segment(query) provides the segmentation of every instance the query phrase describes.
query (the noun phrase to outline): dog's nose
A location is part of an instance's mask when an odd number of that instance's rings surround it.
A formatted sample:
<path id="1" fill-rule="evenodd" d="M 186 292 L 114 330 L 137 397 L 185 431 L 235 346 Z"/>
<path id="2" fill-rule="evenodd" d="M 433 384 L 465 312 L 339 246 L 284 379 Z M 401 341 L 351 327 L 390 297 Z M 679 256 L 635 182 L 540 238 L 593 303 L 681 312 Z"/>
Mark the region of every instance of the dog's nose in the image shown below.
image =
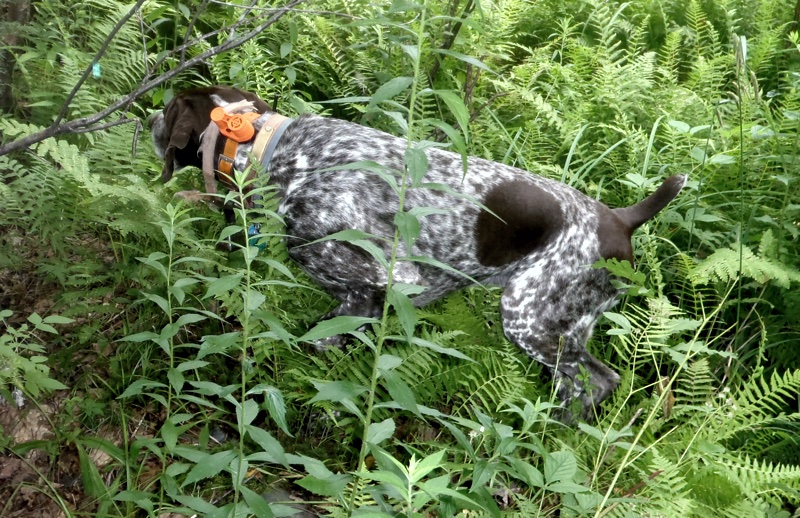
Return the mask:
<path id="1" fill-rule="evenodd" d="M 159 119 L 163 117 L 163 112 L 162 110 L 158 110 L 149 115 L 146 119 L 145 124 L 148 129 L 152 129 L 153 124 Z"/>

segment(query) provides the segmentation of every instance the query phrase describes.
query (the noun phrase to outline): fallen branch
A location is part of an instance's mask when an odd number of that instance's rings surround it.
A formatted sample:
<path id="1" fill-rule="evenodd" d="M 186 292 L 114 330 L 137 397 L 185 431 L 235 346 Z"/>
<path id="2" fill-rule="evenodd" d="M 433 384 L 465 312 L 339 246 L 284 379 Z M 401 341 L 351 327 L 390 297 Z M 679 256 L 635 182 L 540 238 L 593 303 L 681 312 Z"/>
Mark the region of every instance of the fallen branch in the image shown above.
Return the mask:
<path id="1" fill-rule="evenodd" d="M 180 64 L 174 68 L 142 84 L 127 96 L 117 101 L 105 109 L 92 115 L 62 123 L 63 116 L 66 112 L 69 104 L 88 76 L 86 72 L 75 86 L 56 120 L 46 129 L 13 141 L 0 147 L 0 156 L 25 148 L 49 138 L 67 133 L 88 132 L 97 123 L 123 107 L 127 106 L 135 99 L 175 77 L 185 70 L 205 61 L 214 56 L 238 47 L 255 37 L 304 0 L 291 0 L 284 6 L 277 9 L 266 21 L 250 31 L 240 36 L 212 48 Z M 92 62 L 95 63 L 101 57 L 108 45 L 124 22 L 134 14 L 144 0 L 140 0 L 112 31 L 107 38 L 105 43 Z M 245 21 L 240 19 L 237 23 L 225 28 L 230 29 Z M 101 129 L 107 126 L 103 124 L 92 129 Z M 123 118 L 116 124 L 120 124 L 128 120 Z"/>

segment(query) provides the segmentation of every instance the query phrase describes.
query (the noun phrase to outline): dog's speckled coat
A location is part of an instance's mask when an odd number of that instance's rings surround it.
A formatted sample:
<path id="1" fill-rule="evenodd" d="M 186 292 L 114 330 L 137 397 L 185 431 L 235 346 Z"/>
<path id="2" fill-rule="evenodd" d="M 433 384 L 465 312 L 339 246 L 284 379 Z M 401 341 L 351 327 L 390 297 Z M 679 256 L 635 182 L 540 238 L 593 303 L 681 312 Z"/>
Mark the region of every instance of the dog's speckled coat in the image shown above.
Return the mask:
<path id="1" fill-rule="evenodd" d="M 677 195 L 686 180 L 682 175 L 669 178 L 653 195 L 633 207 L 613 210 L 566 185 L 522 170 L 475 157 L 468 158 L 468 173 L 464 176 L 461 155 L 441 149 L 427 148 L 428 170 L 422 182 L 447 186 L 456 195 L 439 188 L 407 187 L 404 209 L 431 207 L 441 211 L 421 218 L 421 233 L 411 250 L 400 249 L 400 255 L 428 256 L 480 281 L 501 284 L 505 288 L 500 302 L 505 335 L 534 359 L 550 367 L 559 383 L 559 397 L 566 402 L 579 397 L 585 416 L 615 389 L 619 376 L 585 350 L 596 319 L 615 304 L 618 293 L 605 270 L 590 267 L 600 258 L 633 259 L 630 237 L 633 230 L 658 212 Z M 374 172 L 359 170 L 318 171 L 361 161 L 372 161 L 393 171 L 398 179 L 403 168 L 407 141 L 373 129 L 338 120 L 304 114 L 289 126 L 272 156 L 269 181 L 279 186 L 282 200 L 280 210 L 286 220 L 289 254 L 305 271 L 342 303 L 332 315 L 378 316 L 384 296 L 388 273 L 361 248 L 335 240 L 306 244 L 339 231 L 353 228 L 382 237 L 392 237 L 399 196 Z M 423 305 L 471 283 L 462 276 L 418 262 L 399 261 L 394 272 L 394 281 L 425 286 L 425 291 L 412 299 L 416 305 Z M 166 155 L 175 129 L 164 121 L 182 119 L 181 110 L 191 109 L 194 119 L 199 96 L 221 105 L 236 98 L 228 88 L 225 96 L 202 89 L 179 94 L 153 123 L 154 143 Z M 243 169 L 250 146 L 242 145 L 236 166 Z M 578 380 L 581 366 L 590 374 L 590 388 Z M 389 257 L 391 248 L 385 241 L 375 241 Z M 198 164 L 176 161 L 176 167 Z M 257 130 L 268 115 L 256 121 Z M 474 200 L 489 209 L 484 211 Z"/>

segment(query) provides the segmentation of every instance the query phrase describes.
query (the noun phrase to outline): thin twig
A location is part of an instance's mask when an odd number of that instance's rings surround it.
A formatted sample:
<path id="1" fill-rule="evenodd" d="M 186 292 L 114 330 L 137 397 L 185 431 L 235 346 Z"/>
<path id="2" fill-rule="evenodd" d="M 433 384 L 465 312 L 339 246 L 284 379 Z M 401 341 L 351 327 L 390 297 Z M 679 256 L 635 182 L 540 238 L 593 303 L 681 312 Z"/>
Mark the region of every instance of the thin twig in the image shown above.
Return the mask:
<path id="1" fill-rule="evenodd" d="M 142 122 L 137 118 L 123 118 L 110 122 L 102 124 L 79 128 L 72 130 L 71 133 L 77 134 L 90 133 L 88 132 L 100 131 L 124 124 L 134 122 Z"/>
<path id="2" fill-rule="evenodd" d="M 235 27 L 244 22 L 247 16 L 253 9 L 258 0 L 251 0 L 250 4 L 241 14 L 237 22 L 233 25 L 229 31 L 229 38 L 233 38 L 235 34 Z"/>
<path id="3" fill-rule="evenodd" d="M 510 95 L 511 92 L 501 92 L 494 95 L 471 114 L 469 121 L 472 122 L 476 119 L 482 110 L 488 106 L 497 99 L 505 96 Z"/>
<path id="4" fill-rule="evenodd" d="M 105 109 L 92 115 L 74 120 L 58 125 L 54 124 L 46 129 L 11 142 L 0 147 L 0 156 L 25 148 L 51 137 L 67 133 L 74 133 L 78 130 L 87 128 L 110 115 L 145 93 L 166 82 L 195 65 L 203 62 L 214 56 L 238 47 L 258 35 L 289 11 L 291 7 L 303 2 L 305 0 L 291 0 L 284 8 L 278 10 L 263 23 L 240 37 L 226 42 L 198 55 L 179 66 L 162 74 L 151 80 L 142 84 L 130 94 L 114 103 Z"/>
<path id="5" fill-rule="evenodd" d="M 87 67 L 84 72 L 67 97 L 59 113 L 51 127 L 57 127 L 67 114 L 69 106 L 91 73 L 95 64 L 98 63 L 110 44 L 124 25 L 139 9 L 146 0 L 137 0 L 136 4 L 117 22 L 108 35 L 92 61 Z"/>
<path id="6" fill-rule="evenodd" d="M 192 18 L 187 26 L 184 36 L 183 45 L 181 48 L 180 55 L 179 64 L 183 64 L 185 61 L 185 53 L 189 39 L 195 24 L 199 17 L 205 10 L 210 0 L 204 0 L 200 7 L 196 10 Z"/>
<path id="7" fill-rule="evenodd" d="M 466 5 L 460 16 L 458 21 L 454 23 L 447 37 L 440 48 L 440 50 L 449 50 L 454 43 L 465 19 L 469 17 L 475 5 L 473 0 L 468 0 Z M 443 56 L 437 55 L 434 60 L 434 62 L 428 75 L 430 85 L 432 88 L 436 76 L 443 60 Z M 453 9 L 453 15 L 455 10 L 455 5 Z"/>
<path id="8" fill-rule="evenodd" d="M 144 20 L 141 10 L 138 13 L 139 23 L 142 40 L 143 62 L 145 69 L 145 77 L 148 77 L 152 73 L 149 66 L 146 36 L 145 31 Z"/>

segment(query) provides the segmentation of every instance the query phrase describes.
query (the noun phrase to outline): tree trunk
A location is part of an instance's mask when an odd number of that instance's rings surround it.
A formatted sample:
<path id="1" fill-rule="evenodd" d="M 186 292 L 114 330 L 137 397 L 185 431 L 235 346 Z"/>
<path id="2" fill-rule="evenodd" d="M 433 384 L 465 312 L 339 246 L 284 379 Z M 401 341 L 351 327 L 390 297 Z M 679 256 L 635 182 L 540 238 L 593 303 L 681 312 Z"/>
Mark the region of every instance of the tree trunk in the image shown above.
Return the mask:
<path id="1" fill-rule="evenodd" d="M 7 112 L 14 110 L 14 101 L 12 89 L 14 67 L 15 69 L 15 48 L 21 45 L 24 39 L 23 32 L 23 27 L 29 20 L 31 13 L 31 0 L 0 0 L 0 34 L 5 48 L 0 51 L 0 111 Z"/>

